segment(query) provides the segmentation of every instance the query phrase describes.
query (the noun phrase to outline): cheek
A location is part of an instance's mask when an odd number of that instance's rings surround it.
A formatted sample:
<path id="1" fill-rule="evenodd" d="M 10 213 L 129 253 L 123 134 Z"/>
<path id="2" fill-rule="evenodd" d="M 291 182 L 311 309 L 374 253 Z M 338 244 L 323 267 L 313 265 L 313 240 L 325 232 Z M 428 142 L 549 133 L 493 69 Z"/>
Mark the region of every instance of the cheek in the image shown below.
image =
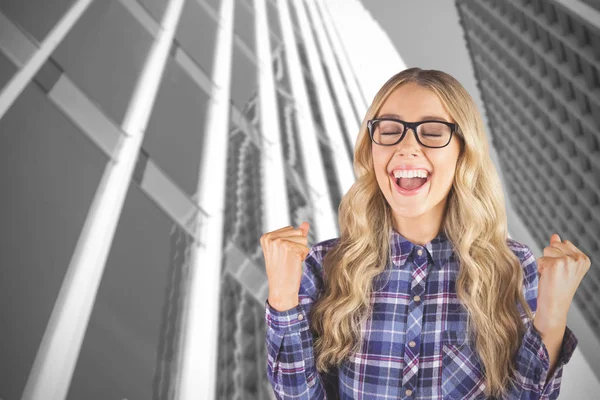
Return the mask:
<path id="1" fill-rule="evenodd" d="M 376 173 L 376 178 L 380 186 L 382 186 L 382 189 L 384 189 L 386 184 L 387 178 L 387 176 L 383 170 L 382 171 L 380 166 L 378 169 L 376 165 L 375 175 Z"/>
<path id="2" fill-rule="evenodd" d="M 454 178 L 455 170 L 455 165 L 446 165 L 448 166 L 438 168 L 434 181 L 439 188 L 443 188 L 444 190 L 452 186 Z"/>
<path id="3" fill-rule="evenodd" d="M 372 155 L 373 157 L 373 164 L 374 170 L 376 174 L 377 179 L 380 180 L 385 177 L 385 176 L 387 169 L 386 164 L 384 160 L 384 156 L 381 154 L 376 153 L 378 152 L 373 151 Z"/>

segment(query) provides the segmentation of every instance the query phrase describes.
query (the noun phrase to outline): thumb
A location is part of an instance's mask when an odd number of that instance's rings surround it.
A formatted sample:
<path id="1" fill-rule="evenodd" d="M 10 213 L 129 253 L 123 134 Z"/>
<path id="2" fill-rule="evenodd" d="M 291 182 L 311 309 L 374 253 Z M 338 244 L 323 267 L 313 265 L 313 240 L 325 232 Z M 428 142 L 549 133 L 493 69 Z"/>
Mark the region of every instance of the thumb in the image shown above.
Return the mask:
<path id="1" fill-rule="evenodd" d="M 301 229 L 303 233 L 304 236 L 307 236 L 310 226 L 310 225 L 307 221 L 303 222 L 299 225 L 299 229 Z"/>
<path id="2" fill-rule="evenodd" d="M 561 239 L 559 235 L 555 233 L 551 235 L 550 240 L 550 244 L 554 243 L 552 242 L 557 242 L 561 243 Z"/>

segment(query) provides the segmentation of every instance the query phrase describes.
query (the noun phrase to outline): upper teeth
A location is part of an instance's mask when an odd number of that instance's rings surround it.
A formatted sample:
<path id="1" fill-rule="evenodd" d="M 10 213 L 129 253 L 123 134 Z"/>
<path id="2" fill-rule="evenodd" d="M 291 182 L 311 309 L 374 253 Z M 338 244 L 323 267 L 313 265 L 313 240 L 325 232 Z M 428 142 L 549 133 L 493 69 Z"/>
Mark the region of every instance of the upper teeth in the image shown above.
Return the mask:
<path id="1" fill-rule="evenodd" d="M 427 178 L 428 172 L 427 170 L 421 169 L 418 169 L 414 170 L 395 170 L 394 173 L 395 178 L 415 178 L 413 177 Z"/>

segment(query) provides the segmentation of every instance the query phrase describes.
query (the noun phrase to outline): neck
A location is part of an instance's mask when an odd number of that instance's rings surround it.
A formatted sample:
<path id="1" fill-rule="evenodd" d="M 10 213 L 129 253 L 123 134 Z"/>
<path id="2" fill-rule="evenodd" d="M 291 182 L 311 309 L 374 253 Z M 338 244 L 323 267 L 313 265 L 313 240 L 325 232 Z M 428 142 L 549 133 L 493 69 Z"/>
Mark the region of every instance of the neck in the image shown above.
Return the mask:
<path id="1" fill-rule="evenodd" d="M 442 227 L 443 215 L 445 208 L 445 200 L 426 213 L 415 217 L 402 217 L 394 213 L 394 218 L 393 226 L 395 230 L 408 240 L 414 244 L 420 245 L 424 245 L 429 242 L 438 235 Z"/>

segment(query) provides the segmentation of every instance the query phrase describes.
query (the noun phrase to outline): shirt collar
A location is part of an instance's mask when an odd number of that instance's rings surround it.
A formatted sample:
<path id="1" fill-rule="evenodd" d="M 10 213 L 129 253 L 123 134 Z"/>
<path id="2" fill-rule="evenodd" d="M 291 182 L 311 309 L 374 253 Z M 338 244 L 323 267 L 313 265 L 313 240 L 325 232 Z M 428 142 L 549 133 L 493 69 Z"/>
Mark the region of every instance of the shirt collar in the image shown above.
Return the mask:
<path id="1" fill-rule="evenodd" d="M 432 267 L 438 270 L 447 263 L 454 254 L 453 248 L 451 242 L 443 230 L 429 242 L 424 245 L 415 245 L 393 228 L 390 235 L 391 239 L 391 246 L 392 260 L 397 266 L 402 267 L 410 255 L 420 249 L 426 249 L 429 255 L 429 260 L 433 260 Z"/>

